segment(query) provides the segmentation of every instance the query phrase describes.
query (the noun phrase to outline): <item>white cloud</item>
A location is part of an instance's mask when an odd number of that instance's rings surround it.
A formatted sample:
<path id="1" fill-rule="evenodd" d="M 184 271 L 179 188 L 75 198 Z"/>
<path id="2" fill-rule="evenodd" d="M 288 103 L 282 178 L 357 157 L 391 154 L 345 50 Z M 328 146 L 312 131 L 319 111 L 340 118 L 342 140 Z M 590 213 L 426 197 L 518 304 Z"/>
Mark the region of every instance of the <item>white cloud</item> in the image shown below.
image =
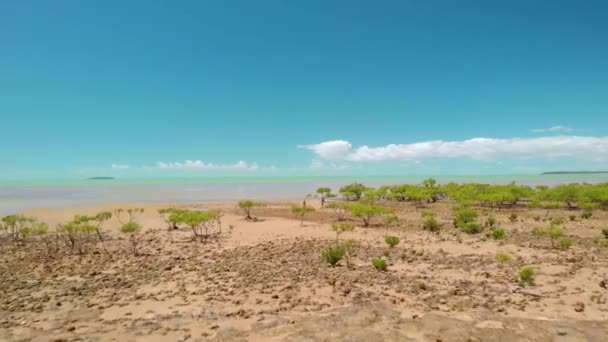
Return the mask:
<path id="1" fill-rule="evenodd" d="M 562 132 L 566 133 L 574 131 L 574 129 L 570 127 L 558 125 L 554 126 L 545 128 L 534 129 L 531 131 L 537 133 L 556 132 Z"/>
<path id="2" fill-rule="evenodd" d="M 459 141 L 444 141 L 440 140 L 420 142 L 407 144 L 391 144 L 379 147 L 362 146 L 354 150 L 349 142 L 341 141 L 337 145 L 335 141 L 306 146 L 304 147 L 313 150 L 321 159 L 334 160 L 338 159 L 353 162 L 372 162 L 398 160 L 418 160 L 428 158 L 469 158 L 479 160 L 491 160 L 502 157 L 513 158 L 543 158 L 547 159 L 563 157 L 572 157 L 596 161 L 608 159 L 608 137 L 558 136 L 548 137 L 500 139 L 492 138 L 476 138 Z M 335 152 L 339 149 L 334 146 L 340 146 L 339 153 Z"/>
<path id="3" fill-rule="evenodd" d="M 129 169 L 130 167 L 129 165 L 121 164 L 112 164 L 111 167 L 113 169 Z"/>
<path id="4" fill-rule="evenodd" d="M 313 151 L 323 159 L 332 160 L 339 160 L 343 159 L 346 154 L 349 153 L 352 148 L 351 142 L 340 140 L 334 140 L 312 145 L 298 145 L 299 149 L 300 148 L 308 149 Z"/>
<path id="5" fill-rule="evenodd" d="M 231 170 L 238 171 L 240 170 L 245 171 L 255 171 L 259 168 L 257 163 L 247 163 L 243 161 L 239 161 L 233 164 L 222 164 L 206 163 L 200 160 L 187 160 L 184 162 L 157 162 L 157 167 L 163 169 L 170 169 L 193 170 L 222 170 L 227 171 Z"/>

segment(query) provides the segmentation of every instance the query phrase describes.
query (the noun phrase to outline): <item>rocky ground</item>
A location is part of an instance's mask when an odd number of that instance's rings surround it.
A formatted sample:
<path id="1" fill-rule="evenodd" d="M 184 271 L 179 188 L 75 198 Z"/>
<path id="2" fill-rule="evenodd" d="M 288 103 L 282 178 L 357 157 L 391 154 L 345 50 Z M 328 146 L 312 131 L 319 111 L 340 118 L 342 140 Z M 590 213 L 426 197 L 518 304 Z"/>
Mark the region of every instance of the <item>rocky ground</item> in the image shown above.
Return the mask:
<path id="1" fill-rule="evenodd" d="M 608 311 L 607 296 L 608 250 L 597 243 L 599 228 L 606 223 L 606 213 L 597 212 L 592 219 L 565 222 L 568 234 L 576 238 L 574 246 L 567 250 L 552 249 L 550 243 L 532 236 L 531 230 L 546 223 L 532 218 L 542 213 L 518 212 L 520 218 L 512 223 L 506 219 L 509 212 L 492 213 L 508 232 L 506 241 L 495 242 L 481 235 L 469 236 L 453 229 L 448 205 L 439 204 L 432 206 L 445 228 L 439 235 L 422 231 L 420 214 L 416 208 L 404 206 L 397 209 L 404 222 L 389 232 L 402 238 L 393 250 L 387 247 L 382 238 L 387 231 L 382 227 L 360 228 L 344 235 L 359 242 L 353 253 L 354 269 L 348 269 L 343 262 L 331 268 L 320 259 L 320 251 L 336 241 L 327 223 L 333 219 L 330 210 L 319 210 L 302 225 L 289 213 L 289 206 L 278 203 L 257 210 L 258 222 L 245 221 L 229 204 L 216 204 L 226 211 L 223 236 L 206 243 L 193 243 L 187 229 L 168 231 L 151 206 L 141 221 L 146 228 L 141 237 L 142 256 L 133 256 L 125 237 L 118 235 L 111 224 L 107 229 L 106 252 L 98 245 L 82 257 L 64 251 L 48 254 L 43 243 L 17 247 L 4 243 L 0 260 L 0 341 L 207 341 L 254 341 L 258 340 L 315 341 L 605 341 L 608 337 Z M 531 265 L 537 272 L 534 286 L 521 286 L 515 279 L 516 270 L 525 265 Z M 32 213 L 54 224 L 71 215 L 74 210 L 43 210 Z M 370 264 L 371 258 L 382 255 L 390 262 L 388 272 L 377 272 Z M 496 251 L 508 251 L 515 257 L 512 262 L 501 264 L 495 260 Z M 94 211 L 100 208 L 86 208 L 79 211 Z M 570 214 L 556 211 L 553 216 Z"/>

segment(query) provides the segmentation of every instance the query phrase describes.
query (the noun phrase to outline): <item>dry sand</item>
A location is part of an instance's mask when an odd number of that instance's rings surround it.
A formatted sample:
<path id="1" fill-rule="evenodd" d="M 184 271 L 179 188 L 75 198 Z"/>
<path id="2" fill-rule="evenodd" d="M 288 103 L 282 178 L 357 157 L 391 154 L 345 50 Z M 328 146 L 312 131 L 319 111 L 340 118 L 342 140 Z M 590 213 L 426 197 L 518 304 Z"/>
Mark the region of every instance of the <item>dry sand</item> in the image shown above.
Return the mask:
<path id="1" fill-rule="evenodd" d="M 534 215 L 544 217 L 545 211 L 518 210 L 519 219 L 513 224 L 506 218 L 511 211 L 492 212 L 509 237 L 500 243 L 481 235 L 471 236 L 460 233 L 452 227 L 448 203 L 429 204 L 427 209 L 435 211 L 444 228 L 440 235 L 423 231 L 421 213 L 409 204 L 392 204 L 404 223 L 389 232 L 402 238 L 400 244 L 389 251 L 383 239 L 387 229 L 379 226 L 361 227 L 342 236 L 360 241 L 354 255 L 355 269 L 348 269 L 343 262 L 332 269 L 320 259 L 320 250 L 336 241 L 328 226 L 334 216 L 330 209 L 318 210 L 302 224 L 290 213 L 290 203 L 270 203 L 253 211 L 259 222 L 246 221 L 233 203 L 179 204 L 186 208 L 220 208 L 226 213 L 222 220 L 223 234 L 219 239 L 206 243 L 193 243 L 188 229 L 168 230 L 156 210 L 169 204 L 113 203 L 74 209 L 33 209 L 23 212 L 54 226 L 69 219 L 75 214 L 91 214 L 120 207 L 145 207 L 146 211 L 138 220 L 145 228 L 141 235 L 141 257 L 132 256 L 127 239 L 117 232 L 118 221 L 113 219 L 103 228 L 108 235 L 107 254 L 99 248 L 83 256 L 65 254 L 48 256 L 43 252 L 24 247 L 16 251 L 5 245 L 0 256 L 0 341 L 207 341 L 260 341 L 275 340 L 298 341 L 602 341 L 608 340 L 608 309 L 607 298 L 608 250 L 593 242 L 608 221 L 607 212 L 596 211 L 591 219 L 570 222 L 567 216 L 577 212 L 553 211 L 550 216 L 564 216 L 567 235 L 577 238 L 573 247 L 564 251 L 552 248 L 548 240 L 532 237 L 532 228 L 546 226 L 547 222 L 533 220 Z M 534 286 L 521 287 L 515 280 L 516 270 L 525 265 L 533 266 L 537 274 Z M 370 264 L 370 258 L 388 253 L 389 272 L 378 272 Z M 511 264 L 499 264 L 495 259 L 496 251 L 508 251 L 515 256 Z"/>

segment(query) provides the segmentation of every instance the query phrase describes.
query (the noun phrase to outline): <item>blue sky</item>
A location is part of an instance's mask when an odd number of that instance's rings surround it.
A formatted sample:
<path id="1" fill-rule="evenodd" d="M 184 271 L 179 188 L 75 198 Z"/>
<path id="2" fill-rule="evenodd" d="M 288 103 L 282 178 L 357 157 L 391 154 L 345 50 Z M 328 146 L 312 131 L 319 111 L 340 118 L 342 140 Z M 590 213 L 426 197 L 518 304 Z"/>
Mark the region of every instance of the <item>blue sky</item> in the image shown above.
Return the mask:
<path id="1" fill-rule="evenodd" d="M 3 130 L 0 136 L 0 178 L 80 177 L 102 175 L 125 177 L 145 176 L 387 174 L 530 173 L 558 169 L 608 169 L 608 114 L 608 3 L 604 1 L 278 1 L 64 1 L 5 1 L 0 3 L 0 109 Z"/>

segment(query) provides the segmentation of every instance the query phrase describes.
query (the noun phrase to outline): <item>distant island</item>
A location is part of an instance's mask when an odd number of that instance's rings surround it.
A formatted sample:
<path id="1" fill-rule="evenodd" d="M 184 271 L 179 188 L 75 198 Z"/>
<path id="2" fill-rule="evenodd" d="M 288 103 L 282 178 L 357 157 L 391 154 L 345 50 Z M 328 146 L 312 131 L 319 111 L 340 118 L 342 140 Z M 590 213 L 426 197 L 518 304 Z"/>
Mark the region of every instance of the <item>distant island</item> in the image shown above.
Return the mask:
<path id="1" fill-rule="evenodd" d="M 87 180 L 113 180 L 116 178 L 112 177 L 89 177 L 91 178 L 87 178 Z"/>
<path id="2" fill-rule="evenodd" d="M 557 174 L 604 174 L 608 173 L 608 171 L 554 171 L 552 172 L 543 172 L 542 175 Z"/>

